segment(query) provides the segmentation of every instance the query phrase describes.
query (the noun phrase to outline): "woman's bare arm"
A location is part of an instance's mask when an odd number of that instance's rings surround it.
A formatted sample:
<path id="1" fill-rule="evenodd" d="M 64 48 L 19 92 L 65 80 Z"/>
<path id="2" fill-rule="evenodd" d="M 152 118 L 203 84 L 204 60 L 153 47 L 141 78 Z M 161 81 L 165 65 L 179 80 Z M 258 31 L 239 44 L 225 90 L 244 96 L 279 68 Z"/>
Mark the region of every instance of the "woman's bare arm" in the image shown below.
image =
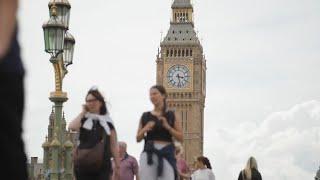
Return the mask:
<path id="1" fill-rule="evenodd" d="M 182 142 L 183 140 L 183 135 L 181 126 L 180 119 L 177 118 L 176 114 L 174 114 L 175 118 L 175 121 L 173 127 L 170 125 L 169 124 L 167 119 L 163 116 L 158 117 L 159 119 L 162 123 L 163 127 L 167 129 L 169 132 L 177 141 Z"/>
<path id="2" fill-rule="evenodd" d="M 115 130 L 111 130 L 110 140 L 111 144 L 111 150 L 112 156 L 114 160 L 114 165 L 115 165 L 114 169 L 115 173 L 115 178 L 116 180 L 119 176 L 120 161 L 118 148 L 117 135 Z"/>
<path id="3" fill-rule="evenodd" d="M 173 128 L 169 128 L 169 131 L 171 134 L 177 141 L 182 142 L 183 142 L 183 134 L 181 124 L 180 118 L 177 117 L 175 113 L 175 117 L 176 119 L 174 125 L 174 127 Z"/>
<path id="4" fill-rule="evenodd" d="M 78 132 L 80 131 L 81 123 L 81 119 L 84 117 L 85 113 L 86 112 L 81 112 L 76 118 L 69 123 L 68 128 L 69 129 L 73 131 L 77 131 Z"/>
<path id="5" fill-rule="evenodd" d="M 137 133 L 136 137 L 136 141 L 139 142 L 144 138 L 144 133 L 145 133 L 142 127 L 142 125 L 141 121 L 140 121 Z"/>
<path id="6" fill-rule="evenodd" d="M 87 112 L 86 107 L 85 105 L 82 105 L 82 112 L 73 120 L 69 123 L 68 128 L 70 130 L 79 132 L 80 130 L 81 124 L 81 120 Z"/>
<path id="7" fill-rule="evenodd" d="M 153 126 L 154 128 L 155 122 L 153 121 L 149 121 L 143 128 L 142 125 L 142 120 L 140 120 L 140 121 L 136 137 L 136 141 L 139 142 L 144 139 L 145 133 L 151 130 L 152 130 Z"/>

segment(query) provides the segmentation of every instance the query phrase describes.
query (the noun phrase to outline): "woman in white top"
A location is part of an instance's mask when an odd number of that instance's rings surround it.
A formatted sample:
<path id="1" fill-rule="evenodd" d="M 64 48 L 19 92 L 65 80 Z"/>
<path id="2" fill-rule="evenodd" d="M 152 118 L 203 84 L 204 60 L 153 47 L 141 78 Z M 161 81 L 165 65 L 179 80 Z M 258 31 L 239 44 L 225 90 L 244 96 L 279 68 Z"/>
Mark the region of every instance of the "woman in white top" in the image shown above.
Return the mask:
<path id="1" fill-rule="evenodd" d="M 197 170 L 192 174 L 191 179 L 194 180 L 215 180 L 215 177 L 212 171 L 212 168 L 209 159 L 203 156 L 200 156 L 197 158 L 196 167 Z"/>

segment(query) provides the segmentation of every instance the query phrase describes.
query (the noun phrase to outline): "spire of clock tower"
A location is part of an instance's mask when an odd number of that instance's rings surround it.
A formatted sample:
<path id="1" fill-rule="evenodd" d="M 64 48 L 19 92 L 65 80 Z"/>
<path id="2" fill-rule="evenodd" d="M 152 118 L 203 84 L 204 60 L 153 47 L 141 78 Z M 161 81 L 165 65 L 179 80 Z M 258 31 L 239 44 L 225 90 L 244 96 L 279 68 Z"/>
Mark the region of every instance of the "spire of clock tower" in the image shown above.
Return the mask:
<path id="1" fill-rule="evenodd" d="M 192 23 L 193 25 L 193 7 L 190 1 L 191 0 L 175 0 L 172 5 L 171 7 L 172 9 L 172 22 L 175 23 Z"/>
<path id="2" fill-rule="evenodd" d="M 175 0 L 171 6 L 172 10 L 172 19 L 170 25 L 170 27 L 167 33 L 167 34 L 161 43 L 161 45 L 183 44 L 189 44 L 200 45 L 200 42 L 194 29 L 193 14 L 193 7 L 190 1 L 191 0 Z"/>

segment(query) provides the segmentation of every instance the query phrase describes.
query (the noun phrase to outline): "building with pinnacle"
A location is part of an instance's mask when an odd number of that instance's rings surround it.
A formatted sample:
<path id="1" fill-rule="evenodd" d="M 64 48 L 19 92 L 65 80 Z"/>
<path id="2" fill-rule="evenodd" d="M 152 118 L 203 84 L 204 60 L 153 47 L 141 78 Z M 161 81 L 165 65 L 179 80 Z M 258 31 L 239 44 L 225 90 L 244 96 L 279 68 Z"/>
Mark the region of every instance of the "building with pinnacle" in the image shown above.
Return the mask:
<path id="1" fill-rule="evenodd" d="M 160 44 L 160 50 L 156 60 L 157 68 L 156 78 L 157 84 L 160 84 L 167 88 L 168 96 L 167 100 L 169 108 L 175 110 L 175 111 L 182 124 L 184 136 L 184 144 L 183 142 L 185 158 L 190 165 L 196 157 L 203 154 L 203 138 L 204 112 L 206 92 L 206 59 L 205 59 L 202 46 L 198 38 L 194 28 L 194 21 L 193 16 L 194 10 L 190 0 L 174 0 L 172 7 L 172 15 L 169 29 L 166 35 Z"/>
<path id="2" fill-rule="evenodd" d="M 43 158 L 42 168 L 41 175 L 34 173 L 33 177 L 42 177 L 45 179 L 61 179 L 68 180 L 74 179 L 73 171 L 72 156 L 73 147 L 77 142 L 77 133 L 70 132 L 66 130 L 66 121 L 64 115 L 63 115 L 59 124 L 56 117 L 55 108 L 53 108 L 51 114 L 49 118 L 48 133 L 46 137 L 45 141 L 42 146 L 44 151 Z"/>
<path id="3" fill-rule="evenodd" d="M 58 179 L 62 179 L 66 180 L 70 179 L 74 179 L 72 159 L 72 154 L 73 148 L 78 142 L 78 133 L 66 131 L 66 123 L 64 115 L 62 117 L 61 130 L 55 129 L 55 118 L 56 114 L 55 114 L 54 107 L 49 117 L 48 133 L 46 137 L 45 141 L 42 146 L 44 151 L 43 158 L 43 162 L 38 162 L 38 157 L 31 157 L 30 162 L 28 165 L 28 180 L 35 180 Z M 58 139 L 59 134 L 62 137 L 63 145 Z M 62 163 L 56 163 L 60 161 Z M 55 169 L 57 173 L 54 172 Z M 57 176 L 52 176 L 52 174 Z"/>

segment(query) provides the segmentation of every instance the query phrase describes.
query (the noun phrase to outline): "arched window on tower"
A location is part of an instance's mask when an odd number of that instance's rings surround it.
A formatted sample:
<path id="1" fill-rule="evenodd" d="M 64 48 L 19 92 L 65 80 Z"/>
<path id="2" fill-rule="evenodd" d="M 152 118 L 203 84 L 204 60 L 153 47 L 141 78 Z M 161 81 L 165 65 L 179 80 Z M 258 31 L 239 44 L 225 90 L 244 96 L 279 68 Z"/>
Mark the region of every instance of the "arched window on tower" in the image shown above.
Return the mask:
<path id="1" fill-rule="evenodd" d="M 192 56 L 192 48 L 190 51 L 190 56 Z"/>
<path id="2" fill-rule="evenodd" d="M 182 57 L 186 56 L 185 55 L 185 50 L 183 48 L 182 53 Z"/>
<path id="3" fill-rule="evenodd" d="M 178 56 L 177 55 L 177 50 L 175 48 L 174 53 L 174 57 Z"/>
<path id="4" fill-rule="evenodd" d="M 189 56 L 189 50 L 187 48 L 186 52 L 186 56 Z"/>
<path id="5" fill-rule="evenodd" d="M 170 57 L 174 56 L 173 55 L 173 50 L 171 48 L 170 53 Z"/>
<path id="6" fill-rule="evenodd" d="M 184 113 L 182 109 L 181 111 L 181 123 L 180 127 L 185 127 L 183 126 L 184 122 Z"/>
<path id="7" fill-rule="evenodd" d="M 178 53 L 178 57 L 182 56 L 181 55 L 181 50 L 179 48 Z"/>

